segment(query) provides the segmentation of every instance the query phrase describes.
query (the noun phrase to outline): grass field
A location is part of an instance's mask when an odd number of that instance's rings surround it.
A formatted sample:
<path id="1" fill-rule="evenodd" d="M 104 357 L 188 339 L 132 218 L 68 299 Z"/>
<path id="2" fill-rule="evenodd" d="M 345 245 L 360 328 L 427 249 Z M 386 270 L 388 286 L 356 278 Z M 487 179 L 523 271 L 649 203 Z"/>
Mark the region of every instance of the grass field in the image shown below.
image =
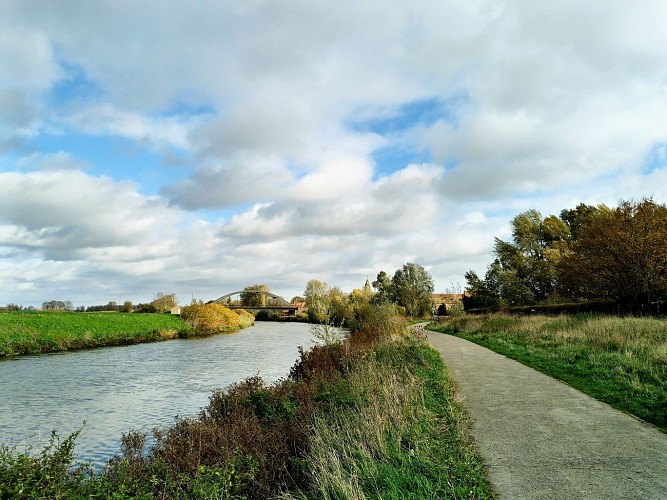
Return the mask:
<path id="1" fill-rule="evenodd" d="M 409 335 L 404 322 L 380 321 L 381 329 L 365 329 L 342 340 L 318 346 L 302 354 L 287 378 L 269 386 L 256 376 L 222 390 L 215 391 L 198 417 L 178 419 L 172 428 L 155 434 L 155 447 L 145 451 L 146 436 L 132 431 L 124 436 L 122 450 L 100 474 L 72 466 L 72 457 L 76 435 L 57 441 L 41 453 L 31 454 L 0 446 L 0 498 L 111 498 L 332 499 L 411 498 L 415 499 L 494 498 L 482 462 L 467 433 L 468 421 L 441 358 L 424 339 Z"/>
<path id="2" fill-rule="evenodd" d="M 442 325 L 431 329 L 460 336 L 535 368 L 619 409 L 640 417 L 667 432 L 667 322 L 663 319 L 584 315 L 566 316 L 532 316 L 514 317 L 505 315 L 479 316 L 470 315 L 447 319 Z"/>
<path id="3" fill-rule="evenodd" d="M 176 316 L 166 314 L 106 313 L 43 312 L 25 311 L 0 311 L 0 357 L 88 348 L 113 345 L 120 345 L 163 340 L 189 334 L 192 329 Z"/>

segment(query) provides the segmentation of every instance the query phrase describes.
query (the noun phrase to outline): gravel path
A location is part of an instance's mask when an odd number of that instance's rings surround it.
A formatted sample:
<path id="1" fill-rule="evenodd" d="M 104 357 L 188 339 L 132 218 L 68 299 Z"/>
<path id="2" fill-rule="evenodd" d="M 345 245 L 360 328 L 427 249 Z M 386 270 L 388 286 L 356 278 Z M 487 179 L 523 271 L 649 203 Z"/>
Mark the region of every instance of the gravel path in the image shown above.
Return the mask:
<path id="1" fill-rule="evenodd" d="M 505 499 L 667 499 L 667 436 L 652 426 L 596 400 L 550 377 L 468 341 L 440 333 L 428 332 L 428 338 L 441 355 L 459 387 L 460 393 L 472 419 L 472 433 L 489 471 L 489 477 L 499 497 Z"/>

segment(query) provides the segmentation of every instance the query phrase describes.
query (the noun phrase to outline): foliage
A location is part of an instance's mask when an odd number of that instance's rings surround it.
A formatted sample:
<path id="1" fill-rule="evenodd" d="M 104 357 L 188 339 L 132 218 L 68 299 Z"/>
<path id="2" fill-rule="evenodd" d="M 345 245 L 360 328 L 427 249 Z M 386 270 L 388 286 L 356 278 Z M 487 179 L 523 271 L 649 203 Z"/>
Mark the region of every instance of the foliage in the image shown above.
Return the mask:
<path id="1" fill-rule="evenodd" d="M 15 449 L 0 444 L 0 498 L 4 499 L 39 498 L 66 498 L 77 483 L 83 477 L 81 468 L 72 468 L 73 454 L 76 439 L 80 431 L 73 433 L 61 442 L 58 436 L 54 430 L 47 445 L 40 451 L 30 448 L 22 453 L 16 453 Z"/>
<path id="2" fill-rule="evenodd" d="M 42 303 L 42 309 L 46 311 L 51 310 L 71 311 L 74 309 L 73 305 L 71 301 L 52 300 L 46 301 Z"/>
<path id="3" fill-rule="evenodd" d="M 430 274 L 421 265 L 414 263 L 406 263 L 401 269 L 397 269 L 392 279 L 391 288 L 395 302 L 399 305 L 405 307 L 407 313 L 410 317 L 421 316 L 426 316 L 431 312 L 432 300 L 432 295 L 434 288 L 433 280 Z"/>
<path id="4" fill-rule="evenodd" d="M 177 297 L 175 293 L 169 294 L 165 294 L 162 292 L 158 292 L 155 298 L 150 304 L 155 312 L 162 313 L 169 312 L 173 307 L 178 305 L 178 301 Z"/>
<path id="5" fill-rule="evenodd" d="M 269 286 L 265 284 L 257 284 L 245 287 L 244 290 L 240 295 L 241 304 L 246 307 L 259 306 L 266 306 L 266 296 L 264 293 L 270 292 Z"/>
<path id="6" fill-rule="evenodd" d="M 355 498 L 492 498 L 481 461 L 466 434 L 466 419 L 439 355 L 422 340 L 404 335 L 392 342 L 369 318 L 388 318 L 388 309 L 375 313 L 368 311 L 364 330 L 339 343 L 317 346 L 301 355 L 286 379 L 268 386 L 257 376 L 213 393 L 208 404 L 196 418 L 178 419 L 172 428 L 154 432 L 155 446 L 146 452 L 147 435 L 131 431 L 123 437 L 121 452 L 109 461 L 103 472 L 92 476 L 70 466 L 71 454 L 63 453 L 65 466 L 56 471 L 55 488 L 41 481 L 24 482 L 23 498 L 59 498 L 296 498 L 347 498 L 352 491 Z M 1 483 L 16 492 L 14 478 L 44 477 L 49 460 L 29 462 L 7 449 L 0 456 Z M 376 330 L 375 337 L 362 333 Z"/>
<path id="7" fill-rule="evenodd" d="M 648 304 L 654 301 L 667 299 L 667 206 L 656 204 L 652 199 L 645 199 L 637 203 L 623 202 L 613 211 L 594 217 L 581 231 L 581 235 L 574 245 L 571 253 L 560 265 L 562 280 L 570 295 L 591 298 L 611 298 L 618 301 L 639 304 Z"/>
<path id="8" fill-rule="evenodd" d="M 667 321 L 650 318 L 624 318 L 580 314 L 572 316 L 519 316 L 496 315 L 486 317 L 473 315 L 444 323 L 438 330 L 459 335 L 560 379 L 580 390 L 617 408 L 631 413 L 658 426 L 667 432 Z"/>
<path id="9" fill-rule="evenodd" d="M 561 211 L 560 218 L 552 215 L 544 218 L 535 210 L 529 210 L 514 217 L 511 222 L 513 240 L 508 242 L 495 238 L 494 260 L 488 267 L 483 280 L 472 270 L 466 273 L 467 287 L 471 295 L 463 300 L 467 309 L 507 307 L 558 302 L 563 300 L 606 299 L 646 306 L 646 310 L 667 300 L 667 222 L 667 206 L 657 204 L 651 199 L 645 199 L 640 202 L 621 201 L 616 209 L 612 210 L 604 205 L 594 206 L 580 204 L 574 209 Z"/>
<path id="10" fill-rule="evenodd" d="M 254 316 L 250 319 L 252 315 L 244 311 L 238 313 L 214 302 L 206 304 L 199 304 L 195 303 L 188 306 L 183 307 L 181 311 L 181 318 L 193 327 L 196 333 L 207 334 L 235 331 L 246 326 L 251 326 L 254 321 Z"/>
<path id="11" fill-rule="evenodd" d="M 91 313 L 20 311 L 0 311 L 0 357 L 89 348 L 102 346 L 119 345 L 156 341 L 174 338 L 180 335 L 188 335 L 191 329 L 176 316 L 169 315 L 122 313 Z"/>
<path id="12" fill-rule="evenodd" d="M 322 323 L 328 321 L 330 301 L 328 284 L 316 279 L 312 279 L 307 284 L 304 296 L 308 310 L 309 320 L 314 323 Z"/>

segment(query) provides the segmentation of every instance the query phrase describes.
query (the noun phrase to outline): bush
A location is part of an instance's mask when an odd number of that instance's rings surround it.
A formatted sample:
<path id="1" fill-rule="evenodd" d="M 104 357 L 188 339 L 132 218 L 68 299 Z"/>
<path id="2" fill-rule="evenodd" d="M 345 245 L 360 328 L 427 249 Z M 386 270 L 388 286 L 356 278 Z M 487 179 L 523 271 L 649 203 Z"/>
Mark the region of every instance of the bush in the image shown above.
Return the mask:
<path id="1" fill-rule="evenodd" d="M 229 309 L 217 303 L 210 303 L 205 305 L 197 304 L 193 304 L 182 308 L 181 313 L 181 318 L 193 327 L 197 333 L 214 333 L 234 331 L 242 327 L 242 321 L 240 315 Z M 247 316 L 243 323 L 248 323 Z"/>

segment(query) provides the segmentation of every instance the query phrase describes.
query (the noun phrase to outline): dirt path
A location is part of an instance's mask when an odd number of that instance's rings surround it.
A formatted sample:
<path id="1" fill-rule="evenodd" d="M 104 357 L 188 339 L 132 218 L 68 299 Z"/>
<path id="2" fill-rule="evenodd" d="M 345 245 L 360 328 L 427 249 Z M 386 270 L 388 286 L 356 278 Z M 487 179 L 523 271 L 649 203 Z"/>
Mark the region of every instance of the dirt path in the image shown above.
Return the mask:
<path id="1" fill-rule="evenodd" d="M 472 432 L 489 470 L 489 477 L 500 498 L 511 499 L 667 499 L 667 436 L 655 428 L 590 397 L 550 377 L 468 341 L 444 334 L 427 332 L 430 342 L 439 351 L 457 383 L 473 423 Z"/>

